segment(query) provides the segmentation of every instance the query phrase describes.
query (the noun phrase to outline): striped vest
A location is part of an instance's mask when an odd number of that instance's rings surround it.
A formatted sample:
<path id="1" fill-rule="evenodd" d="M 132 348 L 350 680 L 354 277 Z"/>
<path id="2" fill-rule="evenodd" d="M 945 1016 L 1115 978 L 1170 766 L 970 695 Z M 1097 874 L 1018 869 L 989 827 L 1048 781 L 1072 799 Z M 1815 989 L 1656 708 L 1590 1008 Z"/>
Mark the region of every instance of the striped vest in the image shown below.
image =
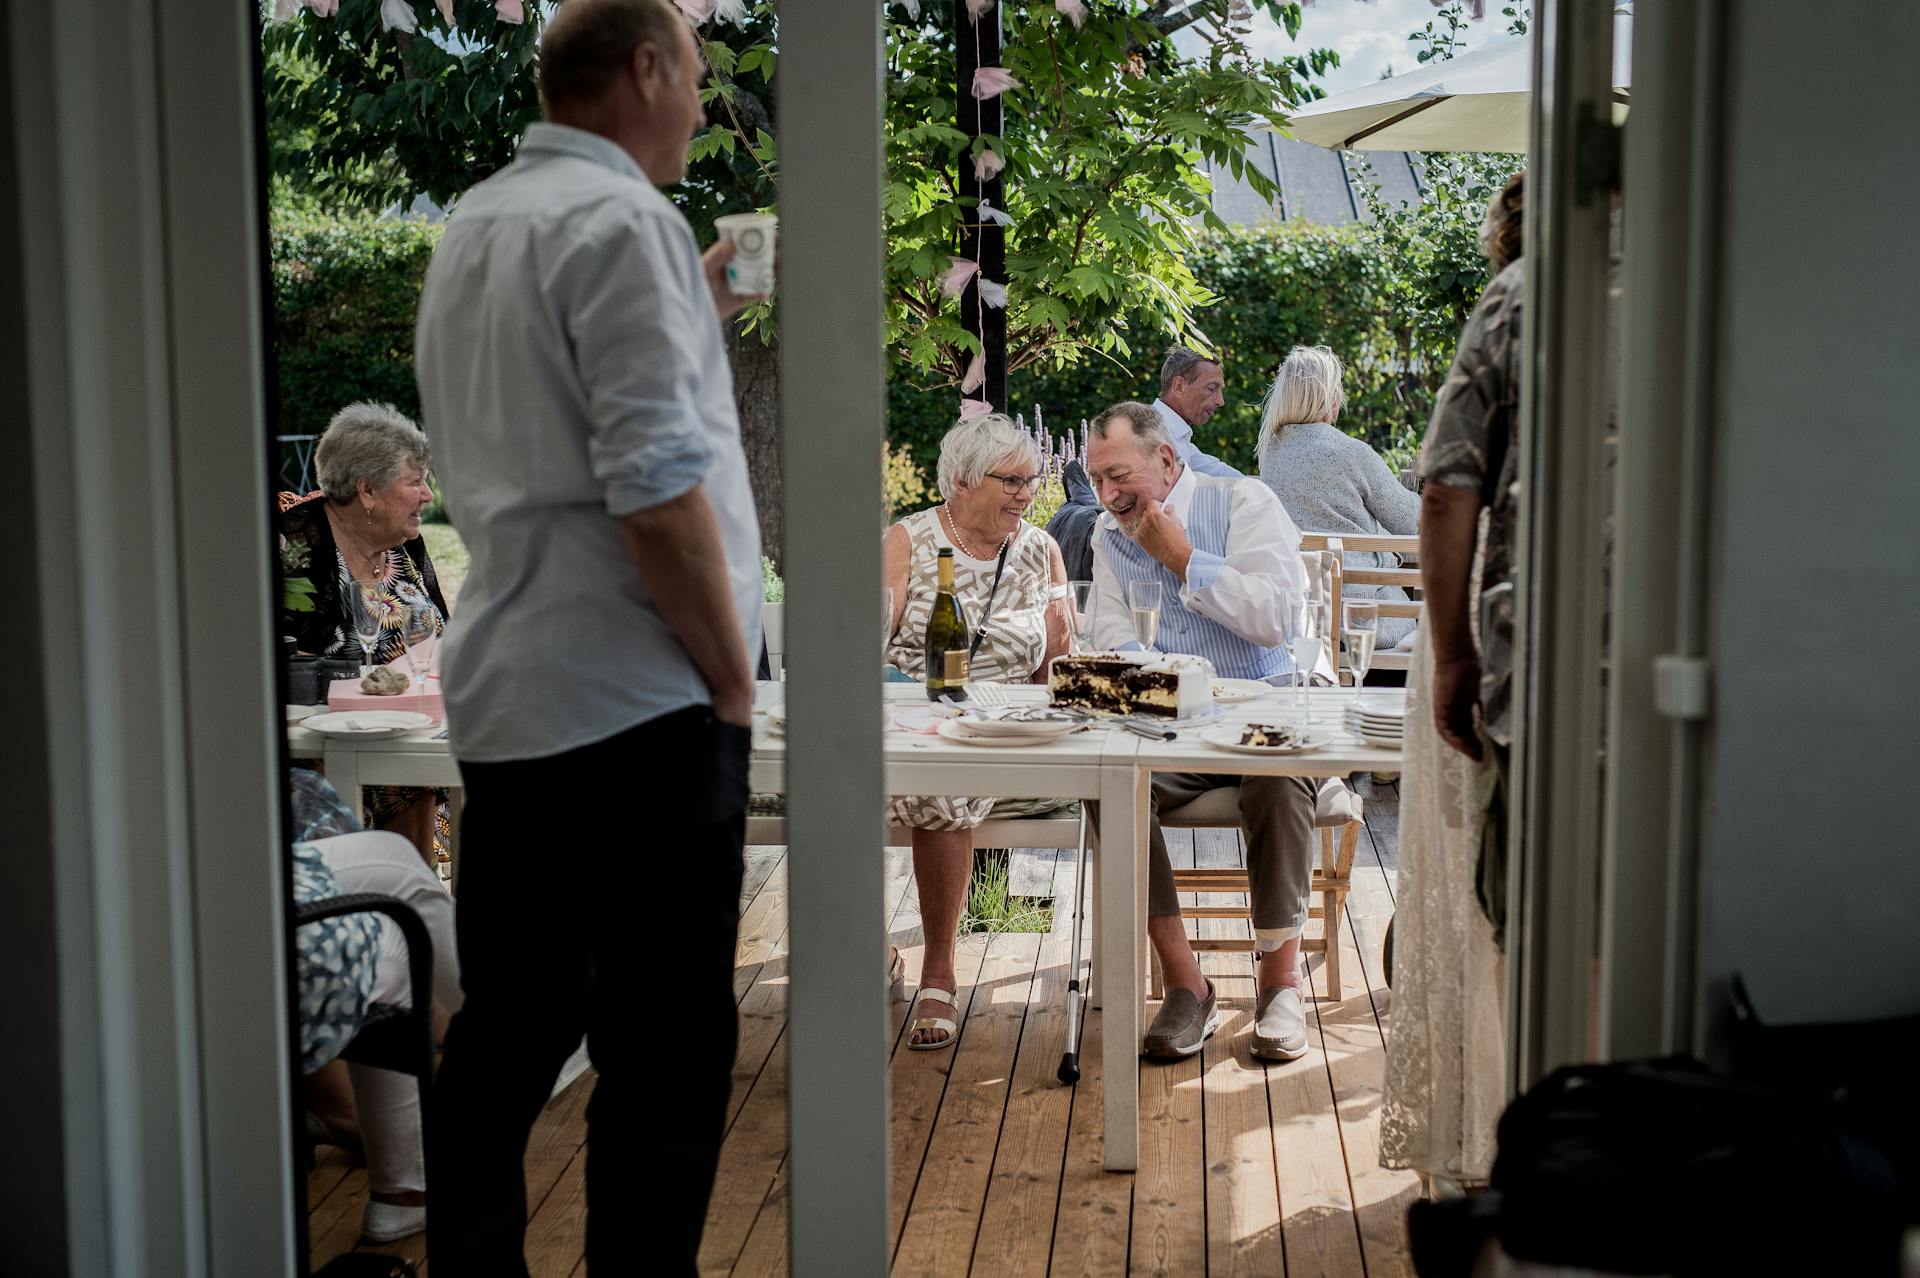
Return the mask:
<path id="1" fill-rule="evenodd" d="M 1293 671 L 1291 660 L 1284 648 L 1268 648 L 1249 642 L 1219 623 L 1188 609 L 1181 600 L 1181 581 L 1126 536 L 1117 526 L 1102 526 L 1097 534 L 1124 592 L 1135 582 L 1158 581 L 1162 586 L 1163 603 L 1156 646 L 1164 651 L 1207 657 L 1221 678 L 1265 679 Z M 1195 491 L 1184 521 L 1186 533 L 1195 549 L 1225 557 L 1233 486 L 1236 481 L 1194 474 Z"/>

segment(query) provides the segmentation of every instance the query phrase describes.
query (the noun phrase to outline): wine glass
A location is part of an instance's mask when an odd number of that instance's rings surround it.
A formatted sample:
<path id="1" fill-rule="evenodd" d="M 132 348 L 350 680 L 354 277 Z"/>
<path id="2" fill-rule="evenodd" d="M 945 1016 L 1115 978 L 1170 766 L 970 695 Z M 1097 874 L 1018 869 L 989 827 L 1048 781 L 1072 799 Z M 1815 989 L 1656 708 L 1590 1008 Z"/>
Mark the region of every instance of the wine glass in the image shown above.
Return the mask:
<path id="1" fill-rule="evenodd" d="M 1355 683 L 1354 705 L 1357 711 L 1362 701 L 1364 679 L 1370 667 L 1377 639 L 1378 605 L 1371 602 L 1353 602 L 1346 605 L 1346 620 L 1342 635 L 1348 662 L 1354 673 Z"/>
<path id="2" fill-rule="evenodd" d="M 1154 653 L 1162 605 L 1163 593 L 1160 582 L 1148 581 L 1130 583 L 1127 588 L 1127 593 L 1135 636 L 1145 650 Z"/>
<path id="3" fill-rule="evenodd" d="M 1086 653 L 1094 650 L 1093 628 L 1095 609 L 1094 585 L 1091 581 L 1077 580 L 1069 583 L 1074 652 Z"/>
<path id="4" fill-rule="evenodd" d="M 417 602 L 406 605 L 401 618 L 401 633 L 403 649 L 412 678 L 415 693 L 424 692 L 427 672 L 432 658 L 430 645 L 438 636 L 439 631 L 437 610 L 431 603 Z"/>
<path id="5" fill-rule="evenodd" d="M 362 677 L 371 672 L 373 662 L 373 651 L 380 637 L 385 609 L 386 599 L 379 587 L 356 582 L 356 587 L 349 603 L 355 635 L 363 652 Z"/>
<path id="6" fill-rule="evenodd" d="M 1281 604 L 1285 618 L 1290 653 L 1295 667 L 1294 707 L 1301 722 L 1311 722 L 1313 718 L 1308 690 L 1310 686 L 1313 669 L 1319 659 L 1318 610 L 1309 591 L 1303 590 L 1289 590 L 1281 593 Z"/>

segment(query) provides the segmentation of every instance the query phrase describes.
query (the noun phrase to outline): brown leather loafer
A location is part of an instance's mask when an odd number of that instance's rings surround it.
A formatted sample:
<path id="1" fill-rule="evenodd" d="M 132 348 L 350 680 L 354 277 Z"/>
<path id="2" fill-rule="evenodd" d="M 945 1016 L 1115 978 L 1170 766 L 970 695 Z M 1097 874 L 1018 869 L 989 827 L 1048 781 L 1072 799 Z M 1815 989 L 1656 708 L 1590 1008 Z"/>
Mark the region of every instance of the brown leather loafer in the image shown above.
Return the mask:
<path id="1" fill-rule="evenodd" d="M 1188 1057 L 1200 1051 L 1205 1041 L 1217 1031 L 1223 1021 L 1217 1006 L 1217 993 L 1209 981 L 1207 995 L 1204 1002 L 1184 987 L 1174 987 L 1169 990 L 1143 1041 L 1142 1055 L 1157 1059 L 1173 1060 Z"/>

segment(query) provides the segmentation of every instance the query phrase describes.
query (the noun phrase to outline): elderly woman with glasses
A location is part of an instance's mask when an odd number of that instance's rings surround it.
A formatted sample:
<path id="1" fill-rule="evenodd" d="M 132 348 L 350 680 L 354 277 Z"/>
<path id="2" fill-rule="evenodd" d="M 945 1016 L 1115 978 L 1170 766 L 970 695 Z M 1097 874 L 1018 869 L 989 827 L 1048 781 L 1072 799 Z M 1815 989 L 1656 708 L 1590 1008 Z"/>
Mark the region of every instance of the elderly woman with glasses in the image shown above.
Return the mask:
<path id="1" fill-rule="evenodd" d="M 971 680 L 1025 682 L 1043 679 L 1047 661 L 1067 650 L 1070 632 L 1067 579 L 1060 547 L 1043 531 L 1025 520 L 1043 475 L 1035 442 L 1002 414 L 987 414 L 960 421 L 943 438 L 937 470 L 940 505 L 908 516 L 887 530 L 883 559 L 895 609 L 886 654 L 894 666 L 918 679 L 926 676 L 925 635 L 936 592 L 936 560 L 941 550 L 953 551 L 955 592 L 971 631 Z M 955 933 L 966 899 L 972 860 L 970 831 L 996 809 L 994 799 L 913 795 L 892 800 L 890 821 L 913 828 L 913 859 L 927 946 L 909 1046 L 921 1051 L 949 1047 L 955 1039 Z M 1050 810 L 1053 802 L 1001 801 L 1000 815 Z M 891 972 L 897 981 L 901 964 L 895 953 Z"/>
<path id="2" fill-rule="evenodd" d="M 402 619 L 414 611 L 428 614 L 438 635 L 449 610 L 421 535 L 421 514 L 434 498 L 427 478 L 430 458 L 426 435 L 390 405 L 363 402 L 350 405 L 333 416 L 313 455 L 321 492 L 291 505 L 281 514 L 281 560 L 288 577 L 305 577 L 313 587 L 308 608 L 283 610 L 281 634 L 294 637 L 297 652 L 318 656 L 363 656 L 354 618 L 363 598 L 373 599 L 381 616 L 381 627 L 369 654 L 372 664 L 386 664 L 402 656 L 406 641 Z M 431 863 L 440 792 L 412 787 L 370 787 L 366 792 L 371 827 L 405 834 Z"/>

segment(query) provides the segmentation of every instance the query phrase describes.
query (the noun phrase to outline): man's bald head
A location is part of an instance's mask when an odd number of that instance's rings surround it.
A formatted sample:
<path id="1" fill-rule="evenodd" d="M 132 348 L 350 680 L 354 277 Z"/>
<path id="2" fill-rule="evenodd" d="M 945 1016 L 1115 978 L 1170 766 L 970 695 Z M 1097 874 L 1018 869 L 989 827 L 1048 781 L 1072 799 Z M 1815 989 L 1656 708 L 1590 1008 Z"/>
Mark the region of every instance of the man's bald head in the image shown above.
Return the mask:
<path id="1" fill-rule="evenodd" d="M 635 53 L 644 42 L 655 45 L 668 70 L 678 70 L 682 51 L 684 22 L 670 0 L 565 0 L 541 34 L 538 59 L 538 85 L 544 113 L 548 119 L 560 118 L 597 105 L 633 66 Z"/>

